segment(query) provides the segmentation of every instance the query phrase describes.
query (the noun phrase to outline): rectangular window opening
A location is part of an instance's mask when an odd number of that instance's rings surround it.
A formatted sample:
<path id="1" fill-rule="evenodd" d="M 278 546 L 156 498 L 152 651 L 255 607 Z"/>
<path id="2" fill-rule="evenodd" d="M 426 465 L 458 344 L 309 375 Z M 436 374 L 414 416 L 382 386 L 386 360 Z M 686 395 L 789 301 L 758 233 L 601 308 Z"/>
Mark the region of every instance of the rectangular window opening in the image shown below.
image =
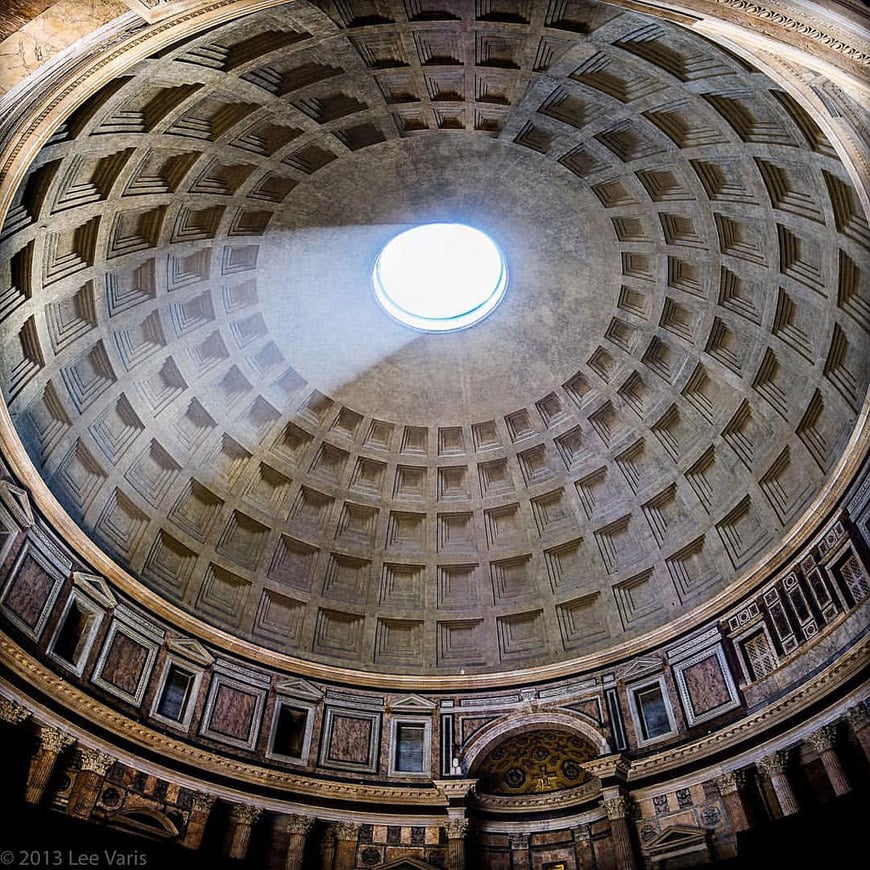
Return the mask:
<path id="1" fill-rule="evenodd" d="M 181 722 L 184 717 L 194 678 L 194 674 L 174 664 L 170 664 L 157 709 L 157 714 L 172 721 Z"/>
<path id="2" fill-rule="evenodd" d="M 397 772 L 418 773 L 424 772 L 425 741 L 426 728 L 422 725 L 409 724 L 396 724 L 395 768 Z"/>
<path id="3" fill-rule="evenodd" d="M 634 692 L 640 715 L 640 722 L 644 740 L 650 740 L 662 736 L 672 731 L 666 703 L 660 686 L 654 685 Z"/>
<path id="4" fill-rule="evenodd" d="M 79 606 L 74 600 L 64 617 L 53 644 L 52 649 L 54 655 L 74 667 L 78 666 L 83 649 L 83 645 L 94 615 Z"/>
<path id="5" fill-rule="evenodd" d="M 307 725 L 308 715 L 308 710 L 281 704 L 276 721 L 272 747 L 272 754 L 293 758 L 302 758 Z"/>

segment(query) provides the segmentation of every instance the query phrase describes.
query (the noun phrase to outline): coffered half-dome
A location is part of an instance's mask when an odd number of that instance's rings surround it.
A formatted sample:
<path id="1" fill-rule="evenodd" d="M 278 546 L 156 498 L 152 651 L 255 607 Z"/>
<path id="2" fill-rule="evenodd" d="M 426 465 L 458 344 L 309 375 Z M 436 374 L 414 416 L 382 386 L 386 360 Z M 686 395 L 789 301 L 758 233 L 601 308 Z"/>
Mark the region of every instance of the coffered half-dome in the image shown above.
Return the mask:
<path id="1" fill-rule="evenodd" d="M 625 651 L 627 644 L 685 626 L 799 541 L 804 521 L 839 492 L 842 466 L 860 462 L 868 372 L 870 233 L 850 166 L 793 93 L 739 56 L 684 28 L 604 3 L 287 3 L 189 34 L 118 73 L 45 134 L 3 224 L 0 311 L 4 397 L 46 510 L 62 508 L 80 529 L 64 526 L 92 560 L 142 600 L 160 601 L 252 646 L 307 662 L 390 674 L 445 675 L 512 670 Z M 410 226 L 462 222 L 489 233 L 504 254 L 510 282 L 503 301 L 482 323 L 460 331 L 432 335 L 396 322 L 379 305 L 371 288 L 372 269 L 386 241 Z"/>

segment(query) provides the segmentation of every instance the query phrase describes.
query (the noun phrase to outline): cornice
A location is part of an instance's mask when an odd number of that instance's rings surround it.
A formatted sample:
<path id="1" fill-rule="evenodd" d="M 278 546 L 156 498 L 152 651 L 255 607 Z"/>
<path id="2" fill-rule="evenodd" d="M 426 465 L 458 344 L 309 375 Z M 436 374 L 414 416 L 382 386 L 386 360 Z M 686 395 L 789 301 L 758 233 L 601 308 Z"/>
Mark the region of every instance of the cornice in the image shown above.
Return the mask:
<path id="1" fill-rule="evenodd" d="M 715 0 L 717 6 L 736 10 L 760 21 L 774 25 L 788 32 L 800 35 L 854 61 L 866 68 L 870 68 L 870 51 L 867 47 L 866 38 L 862 47 L 856 34 L 850 34 L 844 29 L 788 4 L 777 3 L 765 4 L 743 0 Z"/>
<path id="2" fill-rule="evenodd" d="M 870 48 L 865 37 L 849 28 L 833 21 L 821 19 L 797 3 L 778 0 L 759 2 L 752 0 L 685 0 L 679 3 L 650 0 L 609 0 L 614 4 L 633 11 L 666 18 L 677 23 L 692 27 L 699 23 L 719 19 L 729 22 L 737 22 L 744 18 L 747 29 L 763 33 L 784 43 L 793 42 L 796 36 L 814 45 L 815 50 L 823 49 L 863 68 L 870 68 Z"/>

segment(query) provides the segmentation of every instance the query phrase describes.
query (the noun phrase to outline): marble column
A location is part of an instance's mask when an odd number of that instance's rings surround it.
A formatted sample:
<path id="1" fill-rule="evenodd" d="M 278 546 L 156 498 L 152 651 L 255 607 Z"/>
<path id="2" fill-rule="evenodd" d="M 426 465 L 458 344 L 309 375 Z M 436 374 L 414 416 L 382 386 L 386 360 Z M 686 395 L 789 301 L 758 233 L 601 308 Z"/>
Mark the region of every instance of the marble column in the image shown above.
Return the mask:
<path id="1" fill-rule="evenodd" d="M 359 833 L 360 825 L 352 822 L 340 822 L 334 826 L 336 842 L 334 864 L 334 870 L 353 870 L 355 863 L 357 842 Z"/>
<path id="2" fill-rule="evenodd" d="M 247 853 L 253 827 L 261 813 L 261 809 L 252 805 L 242 804 L 234 804 L 230 806 L 228 830 L 225 849 L 227 857 L 238 860 L 244 859 Z"/>
<path id="3" fill-rule="evenodd" d="M 275 819 L 272 843 L 268 863 L 268 870 L 302 870 L 305 849 L 307 837 L 315 822 L 314 818 L 301 815 L 287 815 L 281 814 Z"/>
<path id="4" fill-rule="evenodd" d="M 191 807 L 186 830 L 180 845 L 194 850 L 200 847 L 208 818 L 216 799 L 214 795 L 197 792 L 193 794 Z"/>
<path id="5" fill-rule="evenodd" d="M 870 715 L 863 702 L 849 709 L 846 714 L 845 719 L 862 749 L 866 758 L 870 761 Z"/>
<path id="6" fill-rule="evenodd" d="M 807 740 L 817 753 L 823 765 L 835 795 L 840 796 L 851 792 L 851 787 L 843 769 L 836 748 L 837 733 L 835 724 L 831 723 L 821 728 L 808 736 Z"/>
<path id="7" fill-rule="evenodd" d="M 61 753 L 75 742 L 74 737 L 59 729 L 47 726 L 39 726 L 39 747 L 31 760 L 25 794 L 25 801 L 31 804 L 37 804 L 41 799 Z"/>
<path id="8" fill-rule="evenodd" d="M 336 833 L 334 825 L 330 825 L 324 832 L 320 845 L 321 863 L 321 870 L 333 870 L 336 846 Z"/>
<path id="9" fill-rule="evenodd" d="M 746 784 L 746 775 L 744 770 L 735 770 L 724 773 L 715 780 L 715 784 L 722 798 L 730 822 L 731 830 L 735 833 L 748 830 L 750 826 L 742 796 L 742 792 Z"/>
<path id="10" fill-rule="evenodd" d="M 512 870 L 529 870 L 531 865 L 530 861 L 529 846 L 529 837 L 526 833 L 510 834 L 509 841 L 511 853 L 511 866 Z"/>
<path id="11" fill-rule="evenodd" d="M 638 866 L 630 831 L 628 817 L 632 801 L 626 796 L 620 795 L 603 801 L 603 807 L 610 822 L 613 840 L 614 857 L 616 866 L 620 870 L 637 870 Z"/>
<path id="12" fill-rule="evenodd" d="M 452 818 L 443 826 L 447 837 L 447 858 L 444 870 L 465 870 L 466 864 L 466 837 L 469 827 L 469 821 L 464 818 Z"/>
<path id="13" fill-rule="evenodd" d="M 588 825 L 580 825 L 572 830 L 574 840 L 575 856 L 578 870 L 589 870 L 596 867 L 596 863 L 592 841 L 591 827 Z"/>
<path id="14" fill-rule="evenodd" d="M 106 775 L 115 760 L 113 756 L 96 749 L 84 746 L 81 750 L 81 768 L 75 778 L 67 805 L 67 812 L 72 816 L 83 819 L 89 818 L 96 803 Z"/>
<path id="15" fill-rule="evenodd" d="M 787 775 L 788 755 L 787 750 L 780 750 L 760 759 L 757 765 L 762 774 L 769 779 L 778 802 L 783 816 L 793 815 L 800 810 L 790 782 Z"/>

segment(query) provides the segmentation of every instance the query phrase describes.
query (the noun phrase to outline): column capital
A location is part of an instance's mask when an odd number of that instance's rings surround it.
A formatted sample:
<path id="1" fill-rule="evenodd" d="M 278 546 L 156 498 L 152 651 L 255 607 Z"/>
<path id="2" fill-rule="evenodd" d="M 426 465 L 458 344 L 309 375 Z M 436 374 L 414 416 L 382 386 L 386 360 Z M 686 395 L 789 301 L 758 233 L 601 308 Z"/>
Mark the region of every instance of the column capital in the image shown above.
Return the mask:
<path id="1" fill-rule="evenodd" d="M 448 840 L 454 839 L 464 839 L 467 834 L 469 827 L 469 819 L 459 818 L 448 820 L 443 826 Z"/>
<path id="2" fill-rule="evenodd" d="M 334 825 L 334 833 L 338 841 L 356 841 L 359 835 L 360 823 L 343 821 L 339 822 Z"/>
<path id="3" fill-rule="evenodd" d="M 631 797 L 620 795 L 603 800 L 602 805 L 610 821 L 622 818 L 627 818 L 631 809 Z"/>
<path id="4" fill-rule="evenodd" d="M 861 702 L 847 710 L 845 714 L 845 719 L 855 734 L 870 724 L 870 715 L 865 704 Z"/>
<path id="5" fill-rule="evenodd" d="M 230 807 L 230 817 L 234 823 L 251 826 L 257 821 L 262 811 L 261 808 L 252 805 L 244 804 L 232 804 Z"/>
<path id="6" fill-rule="evenodd" d="M 41 748 L 46 751 L 58 754 L 76 742 L 74 737 L 61 729 L 45 725 L 39 726 L 39 737 Z"/>
<path id="7" fill-rule="evenodd" d="M 529 843 L 529 835 L 525 833 L 513 833 L 509 835 L 509 844 L 511 850 L 523 850 L 528 849 Z"/>
<path id="8" fill-rule="evenodd" d="M 591 843 L 592 835 L 591 830 L 591 826 L 587 824 L 583 824 L 575 827 L 572 830 L 573 837 L 575 842 L 583 844 L 587 844 Z"/>
<path id="9" fill-rule="evenodd" d="M 769 778 L 778 774 L 784 774 L 788 767 L 790 751 L 785 749 L 776 751 L 759 759 L 756 764 L 760 772 L 765 776 Z"/>
<path id="10" fill-rule="evenodd" d="M 111 755 L 98 749 L 91 747 L 83 747 L 80 749 L 81 763 L 81 770 L 86 771 L 95 772 L 101 776 L 105 776 L 116 759 Z"/>
<path id="11" fill-rule="evenodd" d="M 191 807 L 192 811 L 202 813 L 207 813 L 211 811 L 216 799 L 215 795 L 201 792 L 193 792 Z"/>
<path id="12" fill-rule="evenodd" d="M 818 754 L 835 747 L 837 739 L 837 729 L 835 723 L 830 723 L 820 728 L 807 736 L 806 740 Z"/>
<path id="13" fill-rule="evenodd" d="M 741 769 L 724 772 L 714 780 L 715 785 L 722 796 L 740 791 L 746 785 L 746 771 Z"/>
<path id="14" fill-rule="evenodd" d="M 315 824 L 316 819 L 310 816 L 293 814 L 279 816 L 276 821 L 276 826 L 291 834 L 296 834 L 307 835 Z"/>
<path id="15" fill-rule="evenodd" d="M 17 702 L 4 696 L 0 696 L 0 720 L 13 725 L 17 725 L 27 720 L 31 715 L 31 711 Z"/>

